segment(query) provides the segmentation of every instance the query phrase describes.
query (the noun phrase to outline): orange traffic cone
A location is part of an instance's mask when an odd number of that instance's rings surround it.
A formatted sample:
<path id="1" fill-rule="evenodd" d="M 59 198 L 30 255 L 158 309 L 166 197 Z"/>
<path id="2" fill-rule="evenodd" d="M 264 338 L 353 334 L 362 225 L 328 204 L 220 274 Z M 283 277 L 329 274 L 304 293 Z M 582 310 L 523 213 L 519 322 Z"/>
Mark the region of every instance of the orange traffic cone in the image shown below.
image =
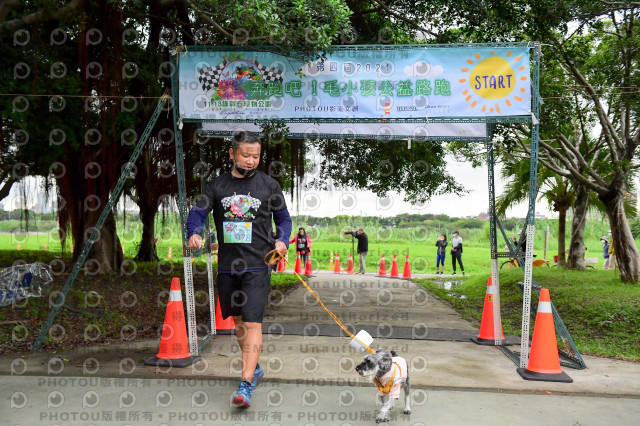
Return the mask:
<path id="1" fill-rule="evenodd" d="M 172 247 L 169 247 L 168 258 L 168 260 L 171 260 L 172 256 Z"/>
<path id="2" fill-rule="evenodd" d="M 408 255 L 406 255 L 405 263 L 404 265 L 402 278 L 405 279 L 411 279 L 412 277 L 411 272 L 411 268 Z"/>
<path id="3" fill-rule="evenodd" d="M 180 278 L 173 278 L 171 284 L 169 299 L 167 305 L 164 323 L 162 330 L 161 340 L 157 356 L 149 358 L 144 361 L 144 365 L 151 365 L 167 367 L 186 367 L 202 359 L 200 356 L 191 356 L 189 348 L 180 284 Z"/>
<path id="4" fill-rule="evenodd" d="M 390 275 L 391 278 L 398 278 L 399 276 L 399 274 L 397 262 L 397 257 L 394 253 L 393 257 L 391 270 Z"/>
<path id="5" fill-rule="evenodd" d="M 382 254 L 381 257 L 380 265 L 379 266 L 379 271 L 378 276 L 386 276 L 386 265 L 384 257 L 384 254 Z"/>
<path id="6" fill-rule="evenodd" d="M 471 338 L 472 341 L 481 345 L 495 345 L 494 330 L 494 316 L 493 303 L 494 287 L 492 283 L 492 277 L 489 277 L 485 297 L 483 312 L 480 328 L 479 336 Z M 504 335 L 502 329 L 502 323 L 500 318 L 500 323 L 501 343 L 504 344 Z"/>
<path id="7" fill-rule="evenodd" d="M 295 265 L 294 272 L 298 274 L 302 274 L 302 266 L 300 254 L 301 253 L 297 252 L 297 257 Z"/>
<path id="8" fill-rule="evenodd" d="M 558 382 L 572 383 L 573 381 L 561 368 L 559 358 L 553 317 L 550 298 L 549 290 L 543 287 L 540 291 L 540 295 L 528 363 L 526 369 L 522 368 L 517 369 L 518 373 L 527 380 Z"/>
<path id="9" fill-rule="evenodd" d="M 223 320 L 221 312 L 219 299 L 217 299 L 216 312 L 215 320 L 216 330 L 217 334 L 235 334 L 235 322 L 232 315 Z"/>
<path id="10" fill-rule="evenodd" d="M 329 271 L 332 271 L 334 266 L 334 254 L 332 250 L 330 257 Z"/>
<path id="11" fill-rule="evenodd" d="M 278 263 L 277 272 L 281 273 L 284 272 L 285 272 L 285 261 L 282 257 Z"/>
<path id="12" fill-rule="evenodd" d="M 311 276 L 313 272 L 312 269 L 312 265 L 310 255 L 310 253 L 307 254 L 307 259 L 305 263 L 305 268 L 304 275 L 309 276 Z"/>
<path id="13" fill-rule="evenodd" d="M 21 244 L 17 244 L 17 250 L 20 251 L 21 249 Z"/>
<path id="14" fill-rule="evenodd" d="M 347 269 L 347 274 L 354 274 L 355 272 L 353 257 L 351 253 L 350 252 Z"/>
<path id="15" fill-rule="evenodd" d="M 46 244 L 44 244 L 44 251 L 48 251 L 48 245 Z"/>
<path id="16" fill-rule="evenodd" d="M 335 274 L 339 274 L 341 273 L 340 264 L 340 260 L 339 255 L 340 254 L 336 253 L 336 258 L 334 266 L 334 272 Z"/>

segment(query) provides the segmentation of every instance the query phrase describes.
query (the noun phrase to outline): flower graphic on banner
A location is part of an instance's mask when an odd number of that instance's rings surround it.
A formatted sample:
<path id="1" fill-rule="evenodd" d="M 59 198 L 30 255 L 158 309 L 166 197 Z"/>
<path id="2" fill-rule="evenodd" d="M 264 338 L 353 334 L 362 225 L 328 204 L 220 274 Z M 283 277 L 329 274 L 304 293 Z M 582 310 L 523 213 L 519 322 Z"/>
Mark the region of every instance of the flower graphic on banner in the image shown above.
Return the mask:
<path id="1" fill-rule="evenodd" d="M 513 53 L 510 49 L 503 57 L 491 50 L 489 57 L 484 58 L 478 53 L 474 53 L 474 59 L 467 59 L 468 65 L 475 65 L 471 68 L 467 67 L 460 69 L 464 73 L 469 73 L 469 77 L 460 79 L 460 84 L 468 81 L 470 88 L 461 93 L 467 102 L 471 102 L 472 109 L 482 103 L 482 112 L 492 112 L 502 113 L 501 107 L 506 108 L 511 107 L 514 102 L 522 102 L 524 93 L 531 89 L 527 70 L 529 64 L 517 63 L 522 59 L 522 55 L 512 58 Z M 474 92 L 479 98 L 474 98 Z"/>
<path id="2" fill-rule="evenodd" d="M 229 99 L 242 100 L 246 99 L 244 90 L 242 90 L 241 86 L 236 80 L 232 80 L 224 81 L 224 80 L 219 82 L 217 92 L 219 99 Z"/>

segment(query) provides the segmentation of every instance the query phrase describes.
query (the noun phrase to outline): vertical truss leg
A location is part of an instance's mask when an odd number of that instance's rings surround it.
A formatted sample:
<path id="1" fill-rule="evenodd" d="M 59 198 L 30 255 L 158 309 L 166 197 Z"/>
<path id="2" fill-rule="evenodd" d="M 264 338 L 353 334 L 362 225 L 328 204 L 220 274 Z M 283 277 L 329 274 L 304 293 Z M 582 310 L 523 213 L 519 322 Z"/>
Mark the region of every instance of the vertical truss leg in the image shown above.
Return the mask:
<path id="1" fill-rule="evenodd" d="M 524 283 L 523 296 L 522 323 L 520 365 L 521 368 L 526 368 L 528 362 L 529 348 L 530 320 L 531 289 L 532 283 L 533 240 L 534 236 L 534 224 L 527 224 L 527 231 L 526 253 L 525 262 Z"/>
<path id="2" fill-rule="evenodd" d="M 76 263 L 47 318 L 31 350 L 32 353 L 38 350 L 42 344 L 59 310 L 64 303 L 66 297 L 70 289 L 85 261 L 93 244 L 98 237 L 99 232 L 107 217 L 121 193 L 123 187 L 127 178 L 129 178 L 131 171 L 149 137 L 152 130 L 159 117 L 163 107 L 169 98 L 167 90 L 159 101 L 142 135 L 138 141 L 130 158 L 123 169 L 119 179 L 93 230 L 86 242 Z"/>
<path id="3" fill-rule="evenodd" d="M 178 205 L 181 221 L 181 227 L 183 260 L 185 284 L 186 305 L 188 324 L 187 323 L 190 352 L 192 356 L 198 355 L 198 348 L 194 296 L 191 251 L 188 247 L 187 238 L 186 222 L 187 216 L 186 193 L 186 188 L 184 166 L 184 155 L 182 137 L 182 122 L 178 115 L 178 101 L 177 72 L 175 72 L 172 78 L 172 104 L 175 140 L 176 148 L 176 164 L 178 183 Z M 174 62 L 175 70 L 178 70 L 179 53 L 171 58 Z"/>
<path id="4" fill-rule="evenodd" d="M 210 334 L 214 335 L 216 334 L 215 313 L 216 306 L 213 282 L 212 257 L 210 251 L 207 255 L 207 266 L 208 284 L 209 294 L 210 316 Z"/>
<path id="5" fill-rule="evenodd" d="M 540 45 L 538 42 L 533 45 L 533 53 L 532 82 L 531 86 L 532 92 L 532 112 L 530 174 L 529 181 L 529 202 L 527 228 L 526 235 L 527 235 L 526 246 L 523 298 L 520 368 L 526 368 L 528 363 L 529 351 L 530 312 L 532 277 L 533 250 L 535 225 L 535 204 L 537 193 L 537 173 L 538 157 L 539 127 L 538 120 L 540 100 L 539 85 Z"/>
<path id="6" fill-rule="evenodd" d="M 199 344 L 199 350 L 201 351 L 216 334 L 215 317 L 215 311 L 216 307 L 213 280 L 212 256 L 210 247 L 205 247 L 207 255 L 207 276 L 209 296 L 210 316 L 210 331 Z M 204 193 L 206 181 L 205 183 L 204 163 L 206 165 L 205 156 L 202 144 L 199 144 L 199 151 L 200 163 L 202 164 L 203 170 L 201 170 L 201 193 Z M 205 237 L 209 230 L 209 217 L 207 216 L 204 226 L 205 232 Z"/>
<path id="7" fill-rule="evenodd" d="M 502 339 L 502 333 L 500 309 L 500 297 L 499 274 L 496 226 L 495 201 L 494 157 L 494 151 L 493 142 L 486 142 L 487 153 L 488 173 L 489 201 L 490 244 L 491 256 L 491 271 L 493 291 L 492 299 L 493 305 L 494 342 L 496 346 L 501 346 L 503 342 Z"/>

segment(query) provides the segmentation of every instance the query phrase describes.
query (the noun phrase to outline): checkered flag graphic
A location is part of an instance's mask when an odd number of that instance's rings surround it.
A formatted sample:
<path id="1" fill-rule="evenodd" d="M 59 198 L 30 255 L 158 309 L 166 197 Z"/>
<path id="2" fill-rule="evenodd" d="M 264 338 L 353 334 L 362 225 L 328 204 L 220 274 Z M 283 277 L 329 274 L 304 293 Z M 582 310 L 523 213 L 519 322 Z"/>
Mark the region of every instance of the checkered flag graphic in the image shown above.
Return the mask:
<path id="1" fill-rule="evenodd" d="M 282 83 L 284 76 L 284 71 L 274 67 L 268 67 L 263 65 L 259 63 L 257 59 L 254 62 L 257 67 L 262 74 L 264 83 L 273 82 L 278 82 Z"/>
<path id="2" fill-rule="evenodd" d="M 220 74 L 228 62 L 224 61 L 216 66 L 210 67 L 205 67 L 200 70 L 199 73 L 198 79 L 201 84 L 204 91 L 208 91 L 217 87 L 220 78 Z"/>

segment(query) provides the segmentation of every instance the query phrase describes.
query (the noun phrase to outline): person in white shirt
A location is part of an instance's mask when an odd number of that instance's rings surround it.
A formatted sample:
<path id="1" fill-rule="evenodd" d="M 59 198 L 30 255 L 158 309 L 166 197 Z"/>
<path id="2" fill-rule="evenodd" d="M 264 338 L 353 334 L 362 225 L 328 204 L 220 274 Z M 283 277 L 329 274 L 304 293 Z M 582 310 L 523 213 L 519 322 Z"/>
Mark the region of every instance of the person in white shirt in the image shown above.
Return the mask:
<path id="1" fill-rule="evenodd" d="M 462 239 L 459 235 L 458 230 L 453 233 L 454 236 L 452 240 L 452 246 L 451 250 L 453 271 L 452 275 L 456 275 L 456 259 L 464 276 L 465 274 L 463 264 L 461 259 L 462 249 Z"/>

